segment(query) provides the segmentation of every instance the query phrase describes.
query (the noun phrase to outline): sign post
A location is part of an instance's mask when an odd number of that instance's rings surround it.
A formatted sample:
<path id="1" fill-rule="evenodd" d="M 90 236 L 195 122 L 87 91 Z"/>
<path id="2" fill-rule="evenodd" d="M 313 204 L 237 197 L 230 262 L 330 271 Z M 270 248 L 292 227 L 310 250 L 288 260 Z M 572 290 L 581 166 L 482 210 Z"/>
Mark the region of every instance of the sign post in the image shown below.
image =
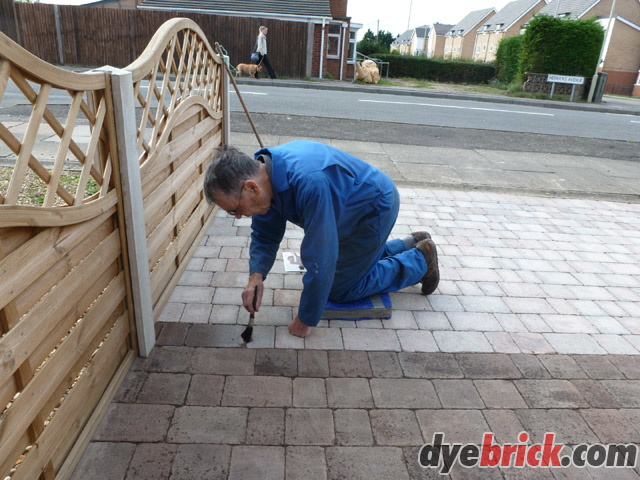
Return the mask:
<path id="1" fill-rule="evenodd" d="M 572 84 L 572 88 L 570 100 L 573 103 L 573 99 L 576 85 L 584 85 L 584 77 L 574 76 L 559 75 L 549 74 L 547 78 L 547 82 L 552 83 L 550 94 L 550 99 L 553 95 L 555 87 L 555 83 Z"/>

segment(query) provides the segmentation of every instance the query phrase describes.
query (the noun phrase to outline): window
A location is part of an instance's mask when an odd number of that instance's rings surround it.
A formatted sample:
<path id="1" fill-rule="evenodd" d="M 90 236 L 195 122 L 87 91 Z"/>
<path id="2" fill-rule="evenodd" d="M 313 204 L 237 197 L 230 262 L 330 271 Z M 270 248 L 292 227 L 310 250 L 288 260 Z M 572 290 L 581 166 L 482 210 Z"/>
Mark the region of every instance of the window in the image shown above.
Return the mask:
<path id="1" fill-rule="evenodd" d="M 349 33 L 349 37 L 348 58 L 348 62 L 350 63 L 354 63 L 355 61 L 355 56 L 357 40 L 357 31 L 353 30 L 352 29 Z"/>
<path id="2" fill-rule="evenodd" d="M 339 58 L 340 56 L 340 38 L 341 28 L 340 24 L 329 24 L 329 31 L 327 47 L 327 53 L 328 57 Z"/>

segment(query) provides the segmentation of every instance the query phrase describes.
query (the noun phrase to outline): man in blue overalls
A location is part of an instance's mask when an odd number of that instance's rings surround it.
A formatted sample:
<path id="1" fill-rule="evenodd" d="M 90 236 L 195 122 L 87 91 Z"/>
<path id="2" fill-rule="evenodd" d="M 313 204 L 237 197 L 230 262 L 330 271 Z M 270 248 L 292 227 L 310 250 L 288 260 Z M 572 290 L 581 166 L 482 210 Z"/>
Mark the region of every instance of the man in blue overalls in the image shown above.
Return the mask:
<path id="1" fill-rule="evenodd" d="M 416 232 L 403 239 L 387 240 L 396 220 L 399 209 L 399 194 L 391 179 L 380 170 L 342 151 L 318 142 L 301 140 L 258 151 L 253 159 L 233 148 L 226 148 L 217 153 L 206 171 L 204 190 L 206 199 L 236 217 L 252 216 L 249 281 L 242 294 L 243 305 L 250 313 L 254 312 L 254 296 L 257 295 L 255 311 L 259 309 L 263 293 L 263 282 L 273 265 L 288 221 L 302 227 L 305 233 L 301 246 L 302 263 L 306 268 L 298 313 L 289 326 L 290 333 L 300 337 L 308 336 L 313 326 L 317 325 L 328 299 L 340 303 L 355 301 L 370 295 L 396 291 L 421 282 L 423 295 L 431 294 L 438 286 L 439 276 L 436 247 L 427 232 Z"/>

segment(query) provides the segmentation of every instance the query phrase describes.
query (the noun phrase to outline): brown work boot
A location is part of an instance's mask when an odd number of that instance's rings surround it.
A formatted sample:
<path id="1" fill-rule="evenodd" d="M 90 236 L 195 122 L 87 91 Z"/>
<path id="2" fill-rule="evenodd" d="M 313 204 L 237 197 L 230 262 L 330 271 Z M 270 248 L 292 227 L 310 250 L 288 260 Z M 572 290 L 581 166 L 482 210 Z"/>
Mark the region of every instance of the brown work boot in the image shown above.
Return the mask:
<path id="1" fill-rule="evenodd" d="M 423 295 L 428 295 L 434 292 L 439 283 L 439 271 L 436 245 L 430 238 L 421 241 L 417 243 L 416 247 L 423 255 L 427 265 L 427 269 L 426 273 L 421 280 L 422 285 L 421 290 Z"/>
<path id="2" fill-rule="evenodd" d="M 403 241 L 407 250 L 411 248 L 415 248 L 418 242 L 424 240 L 431 239 L 431 235 L 425 231 L 419 231 L 417 232 L 411 232 L 408 236 L 403 238 Z"/>

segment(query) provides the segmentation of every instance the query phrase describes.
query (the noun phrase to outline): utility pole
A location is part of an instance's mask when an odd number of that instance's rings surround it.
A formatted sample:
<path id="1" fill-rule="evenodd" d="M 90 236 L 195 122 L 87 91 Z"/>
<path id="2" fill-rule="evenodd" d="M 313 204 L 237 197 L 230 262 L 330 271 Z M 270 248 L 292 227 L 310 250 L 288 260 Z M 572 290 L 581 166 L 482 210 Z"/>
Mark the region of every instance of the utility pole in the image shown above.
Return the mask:
<path id="1" fill-rule="evenodd" d="M 410 4 L 408 20 L 407 29 L 408 31 L 410 28 L 411 11 L 412 9 L 412 0 L 410 0 Z"/>
<path id="2" fill-rule="evenodd" d="M 616 0 L 613 0 L 608 23 L 605 33 L 594 75 L 592 79 L 588 97 L 588 103 L 592 103 L 595 91 L 595 89 L 598 77 L 598 72 L 600 65 L 603 61 L 604 50 L 609 35 L 613 17 L 615 8 Z"/>

